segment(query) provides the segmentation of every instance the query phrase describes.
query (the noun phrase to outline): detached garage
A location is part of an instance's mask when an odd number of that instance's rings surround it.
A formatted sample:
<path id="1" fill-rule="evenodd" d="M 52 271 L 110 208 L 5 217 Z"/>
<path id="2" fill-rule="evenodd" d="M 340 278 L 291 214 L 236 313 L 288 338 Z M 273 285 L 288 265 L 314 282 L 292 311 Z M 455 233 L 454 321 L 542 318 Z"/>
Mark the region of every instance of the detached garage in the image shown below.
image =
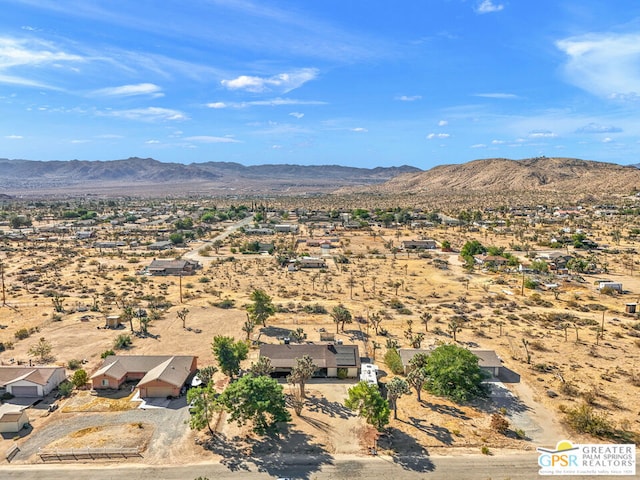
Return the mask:
<path id="1" fill-rule="evenodd" d="M 25 410 L 20 410 L 15 405 L 4 405 L 0 406 L 0 433 L 17 433 L 29 423 L 29 418 Z"/>
<path id="2" fill-rule="evenodd" d="M 66 379 L 66 373 L 64 367 L 22 367 L 2 366 L 0 369 L 0 386 L 5 388 L 6 391 L 16 397 L 43 397 L 52 391 L 62 382 Z"/>

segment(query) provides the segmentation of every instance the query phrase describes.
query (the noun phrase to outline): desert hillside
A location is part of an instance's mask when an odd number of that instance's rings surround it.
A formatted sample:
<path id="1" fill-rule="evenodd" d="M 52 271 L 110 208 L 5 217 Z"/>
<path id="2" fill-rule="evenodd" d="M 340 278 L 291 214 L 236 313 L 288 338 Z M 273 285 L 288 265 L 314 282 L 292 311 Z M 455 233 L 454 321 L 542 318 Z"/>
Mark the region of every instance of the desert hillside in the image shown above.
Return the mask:
<path id="1" fill-rule="evenodd" d="M 523 160 L 497 159 L 477 160 L 462 164 L 437 166 L 427 171 L 402 175 L 392 179 L 379 187 L 379 191 L 386 193 L 401 192 L 450 191 L 480 191 L 491 192 L 508 190 L 513 191 L 546 191 L 603 193 L 618 192 L 626 192 L 640 188 L 640 169 L 630 166 L 568 158 L 552 158 L 543 157 Z"/>

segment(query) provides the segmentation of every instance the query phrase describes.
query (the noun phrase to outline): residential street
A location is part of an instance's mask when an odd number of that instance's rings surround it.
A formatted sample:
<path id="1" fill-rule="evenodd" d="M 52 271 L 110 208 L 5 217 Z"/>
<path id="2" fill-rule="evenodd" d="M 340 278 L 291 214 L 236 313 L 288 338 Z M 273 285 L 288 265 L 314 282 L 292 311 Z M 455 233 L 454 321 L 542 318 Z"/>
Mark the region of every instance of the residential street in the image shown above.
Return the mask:
<path id="1" fill-rule="evenodd" d="M 204 464 L 177 466 L 122 465 L 104 464 L 5 466 L 0 472 L 0 479 L 23 480 L 57 480 L 70 477 L 76 480 L 118 480 L 125 478 L 140 480 L 190 480 L 202 476 L 211 479 L 264 479 L 286 477 L 296 480 L 359 480 L 391 479 L 398 480 L 425 479 L 432 480 L 530 480 L 538 477 L 537 453 L 532 452 L 496 456 L 468 455 L 445 457 L 373 457 L 339 456 L 327 464 L 317 465 L 309 458 L 273 458 L 271 463 L 261 463 L 261 472 L 251 463 L 238 465 L 231 470 L 220 464 Z M 620 480 L 619 476 L 598 476 L 600 480 Z M 563 476 L 568 479 L 585 479 L 579 476 Z"/>

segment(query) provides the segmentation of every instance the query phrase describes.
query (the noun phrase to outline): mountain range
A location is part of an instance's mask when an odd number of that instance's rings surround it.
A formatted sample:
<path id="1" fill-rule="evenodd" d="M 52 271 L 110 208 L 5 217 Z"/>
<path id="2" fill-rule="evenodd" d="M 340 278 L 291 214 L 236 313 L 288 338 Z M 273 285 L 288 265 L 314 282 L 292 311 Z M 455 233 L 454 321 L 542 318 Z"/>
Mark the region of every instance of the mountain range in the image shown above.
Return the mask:
<path id="1" fill-rule="evenodd" d="M 192 194 L 223 194 L 254 195 L 377 192 L 382 194 L 441 192 L 553 191 L 557 192 L 624 193 L 640 189 L 640 164 L 628 166 L 570 158 L 552 158 L 542 157 L 520 160 L 499 158 L 476 160 L 461 164 L 438 166 L 426 171 L 411 166 L 362 168 L 333 165 L 290 165 L 286 164 L 245 166 L 230 162 L 210 162 L 186 164 L 161 162 L 153 159 L 135 157 L 121 160 L 101 161 L 41 161 L 0 159 L 0 194 L 22 195 L 45 194 L 78 194 L 82 193 L 143 195 Z"/>

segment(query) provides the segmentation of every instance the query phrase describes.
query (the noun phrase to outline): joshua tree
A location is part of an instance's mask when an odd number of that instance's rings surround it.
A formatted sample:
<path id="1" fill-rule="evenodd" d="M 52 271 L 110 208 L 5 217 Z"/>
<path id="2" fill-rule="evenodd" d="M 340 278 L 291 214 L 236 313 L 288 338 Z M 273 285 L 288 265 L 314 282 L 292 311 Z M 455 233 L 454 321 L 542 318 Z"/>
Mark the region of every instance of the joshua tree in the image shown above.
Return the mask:
<path id="1" fill-rule="evenodd" d="M 189 310 L 186 308 L 184 308 L 177 312 L 178 319 L 179 318 L 182 322 L 183 328 L 186 328 L 186 319 L 189 313 Z"/>
<path id="2" fill-rule="evenodd" d="M 390 406 L 393 408 L 394 415 L 394 419 L 397 419 L 397 402 L 399 398 L 403 395 L 410 393 L 410 389 L 407 381 L 400 377 L 393 377 L 387 384 L 387 395 Z"/>
<path id="3" fill-rule="evenodd" d="M 461 331 L 462 330 L 460 321 L 456 319 L 452 319 L 448 325 L 448 329 L 451 334 L 453 338 L 454 342 L 458 342 L 456 337 L 457 333 Z"/>
<path id="4" fill-rule="evenodd" d="M 336 324 L 336 333 L 338 333 L 338 328 L 340 324 L 342 331 L 344 331 L 344 327 L 345 323 L 352 323 L 352 317 L 351 312 L 347 309 L 341 304 L 332 309 L 331 316 L 333 320 Z"/>
<path id="5" fill-rule="evenodd" d="M 369 320 L 370 322 L 373 326 L 375 330 L 376 335 L 380 334 L 379 333 L 379 328 L 381 323 L 383 319 L 382 315 L 378 313 L 374 313 L 369 316 Z"/>
<path id="6" fill-rule="evenodd" d="M 299 385 L 300 393 L 300 398 L 306 398 L 305 388 L 305 384 L 313 375 L 317 369 L 317 367 L 314 363 L 312 358 L 308 355 L 305 355 L 301 358 L 296 358 L 296 365 L 292 368 L 291 373 L 287 378 L 288 383 Z"/>
<path id="7" fill-rule="evenodd" d="M 420 317 L 421 323 L 425 325 L 425 332 L 428 332 L 428 323 L 432 318 L 432 314 L 427 312 L 426 312 L 422 314 L 421 315 Z"/>

